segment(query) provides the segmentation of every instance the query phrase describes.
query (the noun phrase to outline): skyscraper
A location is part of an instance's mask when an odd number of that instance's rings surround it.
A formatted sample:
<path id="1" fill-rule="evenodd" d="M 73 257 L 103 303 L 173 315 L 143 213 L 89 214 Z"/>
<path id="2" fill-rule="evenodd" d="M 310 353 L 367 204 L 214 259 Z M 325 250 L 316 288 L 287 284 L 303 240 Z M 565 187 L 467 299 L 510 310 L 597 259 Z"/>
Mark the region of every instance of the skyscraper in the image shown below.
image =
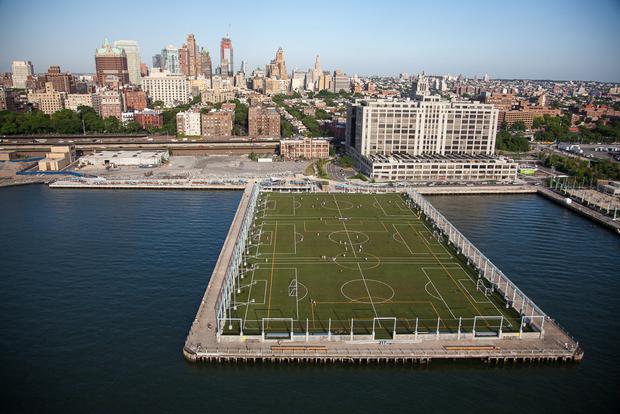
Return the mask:
<path id="1" fill-rule="evenodd" d="M 152 61 L 152 67 L 155 68 L 160 68 L 160 70 L 163 66 L 163 61 L 162 56 L 161 54 L 157 54 L 153 56 Z"/>
<path id="2" fill-rule="evenodd" d="M 161 69 L 167 70 L 171 73 L 180 73 L 179 53 L 179 49 L 172 45 L 170 45 L 163 49 L 161 53 L 162 59 L 162 64 Z"/>
<path id="3" fill-rule="evenodd" d="M 96 66 L 97 84 L 100 86 L 109 86 L 115 88 L 125 85 L 129 83 L 129 75 L 128 70 L 127 57 L 123 49 L 116 47 L 112 47 L 106 38 L 102 46 L 96 49 L 95 59 Z"/>
<path id="4" fill-rule="evenodd" d="M 203 76 L 208 79 L 212 79 L 212 63 L 211 58 L 209 52 L 202 48 L 199 57 L 199 73 Z"/>
<path id="5" fill-rule="evenodd" d="M 129 83 L 136 85 L 141 85 L 141 78 L 140 67 L 141 61 L 138 44 L 136 41 L 130 40 L 119 40 L 114 42 L 114 47 L 120 48 L 124 50 L 127 58 L 127 65 L 129 76 Z"/>
<path id="6" fill-rule="evenodd" d="M 32 63 L 29 61 L 12 61 L 12 80 L 14 88 L 26 89 L 26 82 L 29 76 L 32 76 L 34 72 Z"/>
<path id="7" fill-rule="evenodd" d="M 193 34 L 187 34 L 187 41 L 186 46 L 187 44 L 188 58 L 188 71 L 189 76 L 193 77 L 197 76 L 199 71 L 198 58 L 198 49 L 196 43 L 195 38 Z"/>
<path id="8" fill-rule="evenodd" d="M 282 48 L 279 48 L 276 53 L 275 59 L 271 61 L 267 68 L 267 77 L 273 77 L 284 80 L 288 79 L 288 75 L 284 56 L 284 52 Z"/>
<path id="9" fill-rule="evenodd" d="M 227 36 L 222 38 L 220 46 L 220 71 L 221 75 L 228 76 L 233 76 L 234 72 L 233 48 L 231 39 Z"/>
<path id="10" fill-rule="evenodd" d="M 188 48 L 186 44 L 183 44 L 181 48 L 179 48 L 179 60 L 180 72 L 185 75 L 188 76 L 190 75 L 190 71 L 189 52 Z"/>

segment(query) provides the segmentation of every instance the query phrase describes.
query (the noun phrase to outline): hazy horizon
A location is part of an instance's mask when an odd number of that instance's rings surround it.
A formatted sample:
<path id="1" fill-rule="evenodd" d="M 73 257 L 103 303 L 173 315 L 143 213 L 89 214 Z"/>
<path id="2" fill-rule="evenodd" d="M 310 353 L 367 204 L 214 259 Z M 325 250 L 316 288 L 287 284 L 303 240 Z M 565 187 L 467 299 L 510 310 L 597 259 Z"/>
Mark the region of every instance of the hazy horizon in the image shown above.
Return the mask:
<path id="1" fill-rule="evenodd" d="M 181 47 L 188 33 L 194 33 L 197 43 L 211 53 L 214 67 L 219 66 L 219 40 L 229 32 L 234 48 L 235 71 L 239 69 L 242 60 L 246 60 L 250 71 L 269 62 L 279 47 L 284 48 L 288 72 L 295 68 L 305 70 L 313 66 L 315 56 L 320 54 L 323 70 L 341 69 L 348 74 L 394 76 L 401 72 L 479 76 L 486 74 L 495 79 L 565 80 L 620 82 L 620 13 L 620 3 L 612 0 L 589 2 L 565 1 L 548 1 L 541 4 L 533 1 L 506 4 L 483 0 L 472 3 L 446 2 L 431 4 L 388 0 L 378 5 L 364 1 L 344 4 L 319 0 L 310 5 L 291 4 L 281 1 L 267 1 L 257 7 L 242 1 L 236 8 L 219 4 L 207 5 L 199 2 L 172 7 L 168 2 L 129 3 L 112 0 L 94 13 L 75 0 L 48 7 L 48 3 L 31 0 L 16 2 L 0 0 L 0 13 L 7 18 L 0 29 L 0 34 L 5 41 L 0 48 L 0 72 L 10 72 L 12 60 L 31 60 L 37 73 L 45 72 L 50 65 L 60 65 L 62 70 L 77 73 L 94 73 L 94 52 L 105 40 L 134 40 L 138 42 L 142 61 L 151 67 L 153 55 L 169 44 Z"/>

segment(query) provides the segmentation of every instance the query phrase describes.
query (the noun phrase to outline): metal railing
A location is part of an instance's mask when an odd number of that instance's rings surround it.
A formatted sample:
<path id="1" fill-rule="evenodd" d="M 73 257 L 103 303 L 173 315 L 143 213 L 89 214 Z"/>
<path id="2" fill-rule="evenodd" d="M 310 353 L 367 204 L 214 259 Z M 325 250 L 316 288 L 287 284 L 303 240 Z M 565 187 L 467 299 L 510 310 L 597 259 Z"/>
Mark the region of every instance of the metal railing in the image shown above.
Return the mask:
<path id="1" fill-rule="evenodd" d="M 537 328 L 541 329 L 547 315 L 524 293 L 494 264 L 483 254 L 428 201 L 415 189 L 410 188 L 405 192 L 409 197 L 434 225 L 462 255 L 468 259 L 471 265 L 479 271 L 479 277 L 483 277 L 492 285 L 494 289 L 501 293 L 509 306 L 516 310 L 520 315 L 526 317 L 526 322 Z"/>

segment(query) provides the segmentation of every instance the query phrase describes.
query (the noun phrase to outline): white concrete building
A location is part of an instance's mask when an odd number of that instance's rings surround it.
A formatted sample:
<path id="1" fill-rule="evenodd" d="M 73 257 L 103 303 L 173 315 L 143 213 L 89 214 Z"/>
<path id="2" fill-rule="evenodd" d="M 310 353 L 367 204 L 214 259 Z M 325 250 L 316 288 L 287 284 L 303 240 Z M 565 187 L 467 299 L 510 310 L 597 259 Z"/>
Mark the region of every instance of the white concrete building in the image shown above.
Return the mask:
<path id="1" fill-rule="evenodd" d="M 177 134 L 182 134 L 186 136 L 201 136 L 201 115 L 199 111 L 189 111 L 181 112 L 177 113 L 176 117 L 177 123 Z"/>
<path id="2" fill-rule="evenodd" d="M 25 89 L 28 77 L 33 75 L 34 71 L 32 63 L 29 61 L 12 61 L 12 82 L 14 88 L 18 88 Z"/>
<path id="3" fill-rule="evenodd" d="M 172 107 L 181 104 L 189 103 L 191 96 L 191 91 L 188 79 L 182 74 L 175 74 L 164 71 L 164 72 L 153 71 L 149 76 L 142 78 L 142 88 L 150 98 L 152 102 L 161 101 L 167 107 Z"/>
<path id="4" fill-rule="evenodd" d="M 378 180 L 395 181 L 426 182 L 501 182 L 512 181 L 517 178 L 517 170 L 518 164 L 512 160 L 483 155 L 457 155 L 443 156 L 439 155 L 429 156 L 422 155 L 416 156 L 405 154 L 393 154 L 388 156 L 384 155 L 374 155 L 362 158 L 359 167 L 365 174 Z"/>
<path id="5" fill-rule="evenodd" d="M 430 154 L 438 154 L 442 155 L 455 153 L 492 155 L 495 151 L 495 139 L 497 128 L 498 110 L 491 105 L 474 102 L 455 102 L 443 101 L 437 96 L 427 96 L 418 101 L 402 100 L 358 100 L 350 106 L 347 123 L 347 145 L 365 156 L 376 154 L 408 153 L 413 155 Z"/>
<path id="6" fill-rule="evenodd" d="M 127 58 L 127 63 L 129 78 L 130 83 L 136 85 L 141 85 L 141 74 L 140 69 L 141 61 L 138 44 L 136 41 L 130 40 L 118 40 L 114 42 L 114 46 L 124 50 Z"/>
<path id="7" fill-rule="evenodd" d="M 167 151 L 97 151 L 90 155 L 83 156 L 79 160 L 79 166 L 85 166 L 92 165 L 97 167 L 118 166 L 136 166 L 141 167 L 158 166 L 168 159 L 169 155 Z"/>
<path id="8" fill-rule="evenodd" d="M 516 176 L 517 163 L 501 161 L 494 157 L 497 128 L 498 110 L 491 105 L 475 102 L 443 101 L 437 96 L 424 96 L 417 100 L 358 100 L 349 107 L 345 140 L 347 151 L 356 161 L 361 170 L 374 178 L 392 180 L 433 181 L 456 180 L 470 181 L 485 180 L 506 180 Z"/>

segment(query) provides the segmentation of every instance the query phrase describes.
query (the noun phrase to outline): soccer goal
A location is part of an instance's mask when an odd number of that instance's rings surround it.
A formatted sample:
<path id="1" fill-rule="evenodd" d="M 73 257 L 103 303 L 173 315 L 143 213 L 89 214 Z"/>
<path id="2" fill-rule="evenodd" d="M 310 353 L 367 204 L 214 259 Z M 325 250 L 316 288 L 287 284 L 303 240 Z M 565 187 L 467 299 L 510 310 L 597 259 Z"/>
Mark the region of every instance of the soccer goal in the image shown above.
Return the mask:
<path id="1" fill-rule="evenodd" d="M 293 332 L 294 326 L 294 318 L 262 318 L 261 323 L 261 335 L 263 340 L 273 340 L 292 339 Z"/>
<path id="2" fill-rule="evenodd" d="M 477 291 L 481 291 L 485 296 L 487 296 L 492 293 L 492 288 L 487 287 L 484 282 L 483 279 L 478 279 L 476 285 L 476 289 Z"/>
<path id="3" fill-rule="evenodd" d="M 493 337 L 502 338 L 502 329 L 504 325 L 504 316 L 475 316 L 473 321 L 473 325 L 472 330 L 473 337 Z"/>
<path id="4" fill-rule="evenodd" d="M 396 332 L 396 325 L 397 317 L 374 317 L 373 320 L 372 334 L 374 340 L 379 340 L 394 339 Z"/>

